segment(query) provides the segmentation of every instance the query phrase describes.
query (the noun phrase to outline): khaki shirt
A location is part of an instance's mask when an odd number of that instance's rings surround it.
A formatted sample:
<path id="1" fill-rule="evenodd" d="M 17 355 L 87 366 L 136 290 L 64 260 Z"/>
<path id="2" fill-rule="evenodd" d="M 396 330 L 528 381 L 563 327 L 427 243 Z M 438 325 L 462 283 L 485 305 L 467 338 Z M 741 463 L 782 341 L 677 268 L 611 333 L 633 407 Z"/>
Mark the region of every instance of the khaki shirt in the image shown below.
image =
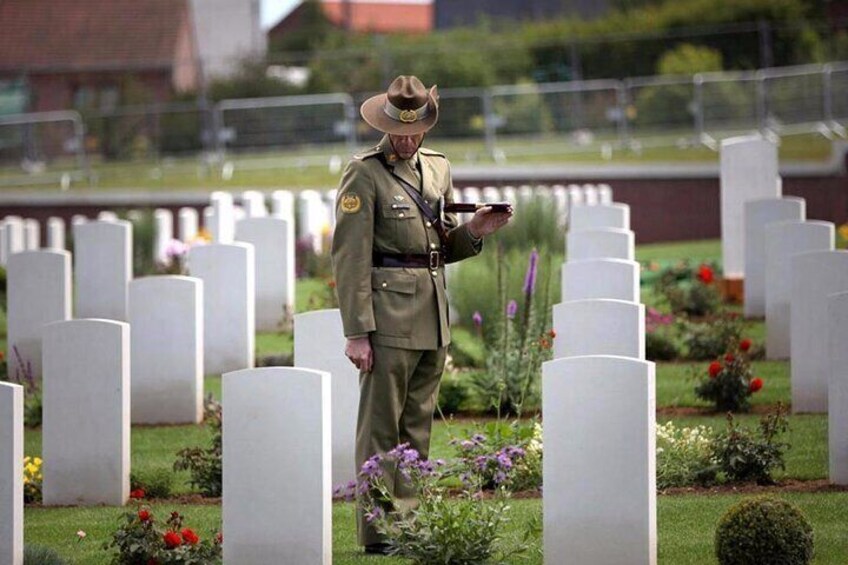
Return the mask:
<path id="1" fill-rule="evenodd" d="M 370 334 L 373 343 L 406 349 L 425 350 L 446 346 L 450 341 L 447 294 L 444 268 L 378 268 L 372 266 L 372 252 L 424 255 L 440 247 L 437 231 L 431 226 L 397 179 L 391 175 L 379 157 L 383 157 L 396 174 L 422 190 L 423 199 L 436 211 L 440 197 L 447 203 L 453 201 L 450 165 L 445 155 L 422 147 L 409 161 L 398 159 L 386 135 L 378 146 L 354 156 L 345 168 L 336 200 L 336 223 L 332 248 L 333 267 L 345 336 L 358 337 Z M 445 214 L 444 223 L 447 230 L 447 262 L 454 262 L 478 254 L 483 242 L 473 239 L 465 225 L 459 225 L 455 214 Z M 420 164 L 420 181 L 415 166 L 416 157 Z"/>

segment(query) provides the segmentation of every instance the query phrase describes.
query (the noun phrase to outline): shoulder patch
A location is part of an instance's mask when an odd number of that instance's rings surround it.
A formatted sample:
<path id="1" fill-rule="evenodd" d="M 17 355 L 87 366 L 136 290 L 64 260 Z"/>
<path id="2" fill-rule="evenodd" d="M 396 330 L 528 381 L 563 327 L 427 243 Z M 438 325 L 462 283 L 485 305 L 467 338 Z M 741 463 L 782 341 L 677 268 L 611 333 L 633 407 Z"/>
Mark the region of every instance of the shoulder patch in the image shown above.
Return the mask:
<path id="1" fill-rule="evenodd" d="M 351 214 L 356 213 L 361 209 L 361 200 L 356 193 L 346 193 L 341 197 L 340 206 L 343 212 L 347 214 Z"/>

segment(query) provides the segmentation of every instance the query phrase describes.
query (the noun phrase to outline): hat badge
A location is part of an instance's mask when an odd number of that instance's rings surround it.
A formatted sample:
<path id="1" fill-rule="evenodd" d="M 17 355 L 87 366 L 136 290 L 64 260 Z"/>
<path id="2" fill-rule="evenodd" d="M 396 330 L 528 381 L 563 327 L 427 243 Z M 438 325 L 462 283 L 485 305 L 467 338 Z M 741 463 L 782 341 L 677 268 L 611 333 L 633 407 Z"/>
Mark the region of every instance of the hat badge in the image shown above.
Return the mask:
<path id="1" fill-rule="evenodd" d="M 401 122 L 406 123 L 414 123 L 418 118 L 416 110 L 404 110 L 399 113 L 398 118 Z"/>

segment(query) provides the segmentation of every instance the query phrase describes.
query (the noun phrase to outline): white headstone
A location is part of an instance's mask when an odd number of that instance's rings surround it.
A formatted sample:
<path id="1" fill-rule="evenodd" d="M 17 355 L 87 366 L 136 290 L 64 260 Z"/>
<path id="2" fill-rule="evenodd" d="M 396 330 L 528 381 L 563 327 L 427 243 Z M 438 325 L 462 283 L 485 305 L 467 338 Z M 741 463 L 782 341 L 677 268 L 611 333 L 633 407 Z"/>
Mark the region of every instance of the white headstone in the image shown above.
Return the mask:
<path id="1" fill-rule="evenodd" d="M 331 309 L 308 312 L 296 315 L 294 319 L 294 363 L 296 367 L 326 371 L 330 374 L 332 409 L 332 482 L 334 486 L 345 484 L 356 479 L 355 449 L 356 429 L 359 400 L 359 372 L 344 354 L 346 341 L 343 330 L 339 309 Z"/>
<path id="2" fill-rule="evenodd" d="M 336 217 L 335 204 L 338 191 L 335 189 L 331 189 L 322 193 L 323 201 L 328 219 L 331 227 L 331 233 L 335 226 Z"/>
<path id="3" fill-rule="evenodd" d="M 215 243 L 230 243 L 234 240 L 235 220 L 235 214 L 232 194 L 221 191 L 216 191 L 210 194 L 210 201 L 213 211 L 209 219 L 211 222 L 207 227 Z"/>
<path id="4" fill-rule="evenodd" d="M 150 276 L 133 280 L 129 286 L 129 305 L 131 332 L 131 423 L 158 424 L 199 423 L 203 417 L 203 310 L 203 283 L 199 278 L 180 276 Z"/>
<path id="5" fill-rule="evenodd" d="M 582 188 L 584 196 L 584 202 L 586 205 L 593 206 L 600 204 L 600 196 L 598 190 L 596 186 L 592 184 L 585 184 Z"/>
<path id="6" fill-rule="evenodd" d="M 242 565 L 291 564 L 332 564 L 332 552 L 330 375 L 325 372 L 304 369 L 275 367 L 232 372 L 223 375 L 223 528 L 227 537 L 223 546 L 224 562 Z M 269 481 L 269 473 L 281 479 Z"/>
<path id="7" fill-rule="evenodd" d="M 545 562 L 551 564 L 568 562 L 597 565 L 657 565 L 657 551 L 655 401 L 655 366 L 653 362 L 610 356 L 591 356 L 557 359 L 543 364 L 542 400 L 545 417 L 544 495 L 543 500 Z"/>
<path id="8" fill-rule="evenodd" d="M 189 207 L 183 207 L 178 211 L 179 231 L 179 236 L 182 241 L 186 243 L 191 243 L 197 237 L 199 230 L 199 216 L 196 209 Z"/>
<path id="9" fill-rule="evenodd" d="M 264 217 L 268 215 L 265 203 L 265 197 L 263 193 L 255 190 L 249 190 L 242 193 L 242 206 L 247 217 Z"/>
<path id="10" fill-rule="evenodd" d="M 59 217 L 50 217 L 47 222 L 47 248 L 53 250 L 62 251 L 66 249 L 65 227 L 65 223 L 63 219 Z"/>
<path id="11" fill-rule="evenodd" d="M 121 506 L 127 501 L 129 493 L 130 453 L 130 326 L 123 322 L 90 319 L 58 322 L 46 326 L 43 335 L 43 405 L 42 450 L 45 463 L 43 473 L 43 502 L 45 506 L 62 505 L 100 505 Z"/>
<path id="12" fill-rule="evenodd" d="M 570 230 L 566 235 L 567 245 L 566 253 L 568 261 L 576 260 L 613 258 L 617 259 L 634 260 L 635 256 L 635 234 L 630 230 L 610 228 L 582 230 Z M 572 215 L 576 209 L 572 208 Z"/>
<path id="13" fill-rule="evenodd" d="M 793 413 L 806 412 L 826 413 L 828 408 L 829 341 L 823 337 L 828 335 L 829 313 L 828 295 L 848 290 L 848 250 L 803 253 L 790 257 L 790 314 L 791 404 Z"/>
<path id="14" fill-rule="evenodd" d="M 476 203 L 482 201 L 482 195 L 480 189 L 476 187 L 470 186 L 462 188 L 463 196 L 463 201 L 466 202 Z"/>
<path id="15" fill-rule="evenodd" d="M 590 299 L 565 302 L 553 306 L 553 326 L 556 334 L 553 345 L 553 358 L 591 355 L 613 355 L 641 359 L 645 359 L 645 305 L 620 300 L 604 299 Z"/>
<path id="16" fill-rule="evenodd" d="M 561 224 L 564 225 L 568 215 L 568 193 L 565 187 L 561 185 L 554 185 L 552 188 L 552 192 L 554 201 Z"/>
<path id="17" fill-rule="evenodd" d="M 315 253 L 323 253 L 323 239 L 325 230 L 329 231 L 329 218 L 320 193 L 314 190 L 302 190 L 298 195 L 297 234 L 299 238 L 310 238 Z M 262 260 L 257 251 L 257 264 Z"/>
<path id="18" fill-rule="evenodd" d="M 110 222 L 118 220 L 117 214 L 112 211 L 104 210 L 100 211 L 97 217 L 97 220 L 102 221 Z"/>
<path id="19" fill-rule="evenodd" d="M 533 199 L 535 195 L 534 191 L 532 186 L 527 185 L 520 185 L 518 191 L 520 203 L 528 203 Z"/>
<path id="20" fill-rule="evenodd" d="M 286 220 L 293 221 L 295 216 L 294 207 L 294 196 L 291 191 L 283 190 L 277 190 L 272 193 L 271 199 L 272 201 L 272 216 Z"/>
<path id="21" fill-rule="evenodd" d="M 501 196 L 500 191 L 495 187 L 491 186 L 487 186 L 482 189 L 482 200 L 487 203 L 492 202 L 497 202 L 501 201 Z"/>
<path id="22" fill-rule="evenodd" d="M 30 370 L 32 377 L 41 380 L 42 332 L 44 326 L 52 322 L 69 320 L 71 316 L 71 255 L 66 251 L 53 251 L 45 250 L 20 252 L 11 257 L 7 269 L 8 310 L 7 315 L 7 347 L 6 358 L 9 375 L 23 377 Z"/>
<path id="23" fill-rule="evenodd" d="M 777 181 L 778 173 L 778 159 L 777 148 L 775 144 L 759 136 L 727 138 L 722 141 L 720 157 L 721 201 L 721 222 L 723 269 L 725 278 L 741 278 L 745 276 L 744 205 L 746 201 L 768 198 L 777 198 L 781 196 Z"/>
<path id="24" fill-rule="evenodd" d="M 565 262 L 562 266 L 561 302 L 577 300 L 607 298 L 640 303 L 640 264 L 635 261 L 619 259 L 595 259 L 593 260 L 578 260 Z"/>
<path id="25" fill-rule="evenodd" d="M 174 238 L 173 221 L 173 215 L 169 209 L 156 209 L 154 213 L 154 259 L 157 263 L 164 264 L 169 263 L 169 258 L 167 252 L 169 245 Z"/>
<path id="26" fill-rule="evenodd" d="M 127 286 L 132 277 L 132 224 L 121 219 L 114 222 L 95 221 L 74 225 L 74 253 L 73 280 L 75 296 L 74 312 L 75 318 L 102 318 L 123 321 L 127 321 Z"/>
<path id="27" fill-rule="evenodd" d="M 835 232 L 833 223 L 816 221 L 784 221 L 767 224 L 765 228 L 766 254 L 766 351 L 768 359 L 787 359 L 790 355 L 790 324 L 791 256 L 800 253 L 833 250 Z"/>
<path id="28" fill-rule="evenodd" d="M 188 270 L 191 275 L 204 281 L 204 373 L 217 375 L 236 370 L 253 368 L 255 361 L 255 265 L 253 244 L 238 242 L 231 244 L 214 244 L 191 247 L 188 256 Z"/>
<path id="29" fill-rule="evenodd" d="M 40 230 L 40 225 L 38 221 L 34 219 L 29 218 L 24 220 L 23 226 L 24 230 L 24 250 L 29 251 L 35 251 L 39 249 L 41 245 Z"/>
<path id="30" fill-rule="evenodd" d="M 514 206 L 518 203 L 518 196 L 514 187 L 510 186 L 504 186 L 501 190 L 502 197 L 503 201 L 508 202 Z M 468 202 L 467 200 L 463 200 L 464 202 Z"/>
<path id="31" fill-rule="evenodd" d="M 629 206 L 625 204 L 615 203 L 616 204 L 589 206 L 579 206 L 574 209 L 571 215 L 571 219 L 569 229 L 575 231 L 591 229 L 614 228 L 630 230 L 630 210 Z"/>
<path id="32" fill-rule="evenodd" d="M 584 193 L 580 186 L 575 184 L 571 184 L 567 186 L 569 202 L 569 206 L 572 211 L 575 206 L 583 205 L 586 203 Z"/>
<path id="33" fill-rule="evenodd" d="M 72 228 L 77 225 L 84 224 L 88 222 L 88 218 L 84 215 L 80 214 L 76 214 L 72 216 L 71 222 Z"/>
<path id="34" fill-rule="evenodd" d="M 613 192 L 611 187 L 607 184 L 601 184 L 597 185 L 599 197 L 599 203 L 603 205 L 613 203 Z"/>
<path id="35" fill-rule="evenodd" d="M 264 218 L 248 218 L 237 223 L 236 240 L 254 244 L 256 272 L 255 280 L 255 321 L 257 331 L 274 331 L 280 329 L 280 322 L 294 313 L 295 279 L 293 226 L 288 222 L 280 218 L 268 217 Z"/>
<path id="36" fill-rule="evenodd" d="M 827 334 L 829 345 L 829 355 L 830 365 L 829 369 L 828 400 L 829 473 L 830 482 L 841 485 L 848 485 L 848 350 L 845 346 L 844 332 L 848 325 L 848 291 L 829 295 L 828 302 L 829 322 Z"/>
<path id="37" fill-rule="evenodd" d="M 24 224 L 21 218 L 14 216 L 7 216 L 3 221 L 4 241 L 4 258 L 7 265 L 11 256 L 16 253 L 23 251 L 25 247 L 24 234 Z"/>
<path id="38" fill-rule="evenodd" d="M 19 385 L 0 381 L 0 565 L 23 565 L 24 530 L 23 477 L 24 443 L 23 420 L 23 387 Z"/>
<path id="39" fill-rule="evenodd" d="M 744 206 L 745 254 L 744 311 L 746 317 L 761 317 L 765 315 L 765 226 L 770 223 L 790 220 L 803 221 L 806 217 L 804 198 L 785 197 L 747 201 Z"/>

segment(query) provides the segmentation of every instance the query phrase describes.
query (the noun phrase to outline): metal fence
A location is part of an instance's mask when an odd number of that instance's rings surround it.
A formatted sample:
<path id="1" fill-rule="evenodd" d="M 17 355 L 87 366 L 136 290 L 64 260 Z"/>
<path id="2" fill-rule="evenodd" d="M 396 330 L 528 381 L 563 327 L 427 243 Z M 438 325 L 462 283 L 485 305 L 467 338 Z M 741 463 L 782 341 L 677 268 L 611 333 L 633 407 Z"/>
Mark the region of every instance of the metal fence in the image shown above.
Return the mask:
<path id="1" fill-rule="evenodd" d="M 806 133 L 845 137 L 848 120 L 848 62 L 736 72 L 704 73 L 691 76 L 662 76 L 441 90 L 440 120 L 431 137 L 460 143 L 459 159 L 503 159 L 526 154 L 631 149 L 653 145 L 704 144 L 716 150 L 720 138 L 751 131 L 770 132 L 779 136 Z M 231 100 L 210 104 L 199 102 L 121 108 L 110 112 L 81 115 L 75 112 L 18 115 L 0 118 L 0 185 L 55 180 L 59 171 L 72 180 L 90 178 L 88 160 L 100 162 L 135 160 L 160 162 L 178 156 L 204 156 L 201 162 L 215 169 L 226 159 L 239 161 L 239 167 L 255 168 L 322 165 L 380 137 L 359 118 L 358 107 L 368 94 L 334 94 Z"/>

